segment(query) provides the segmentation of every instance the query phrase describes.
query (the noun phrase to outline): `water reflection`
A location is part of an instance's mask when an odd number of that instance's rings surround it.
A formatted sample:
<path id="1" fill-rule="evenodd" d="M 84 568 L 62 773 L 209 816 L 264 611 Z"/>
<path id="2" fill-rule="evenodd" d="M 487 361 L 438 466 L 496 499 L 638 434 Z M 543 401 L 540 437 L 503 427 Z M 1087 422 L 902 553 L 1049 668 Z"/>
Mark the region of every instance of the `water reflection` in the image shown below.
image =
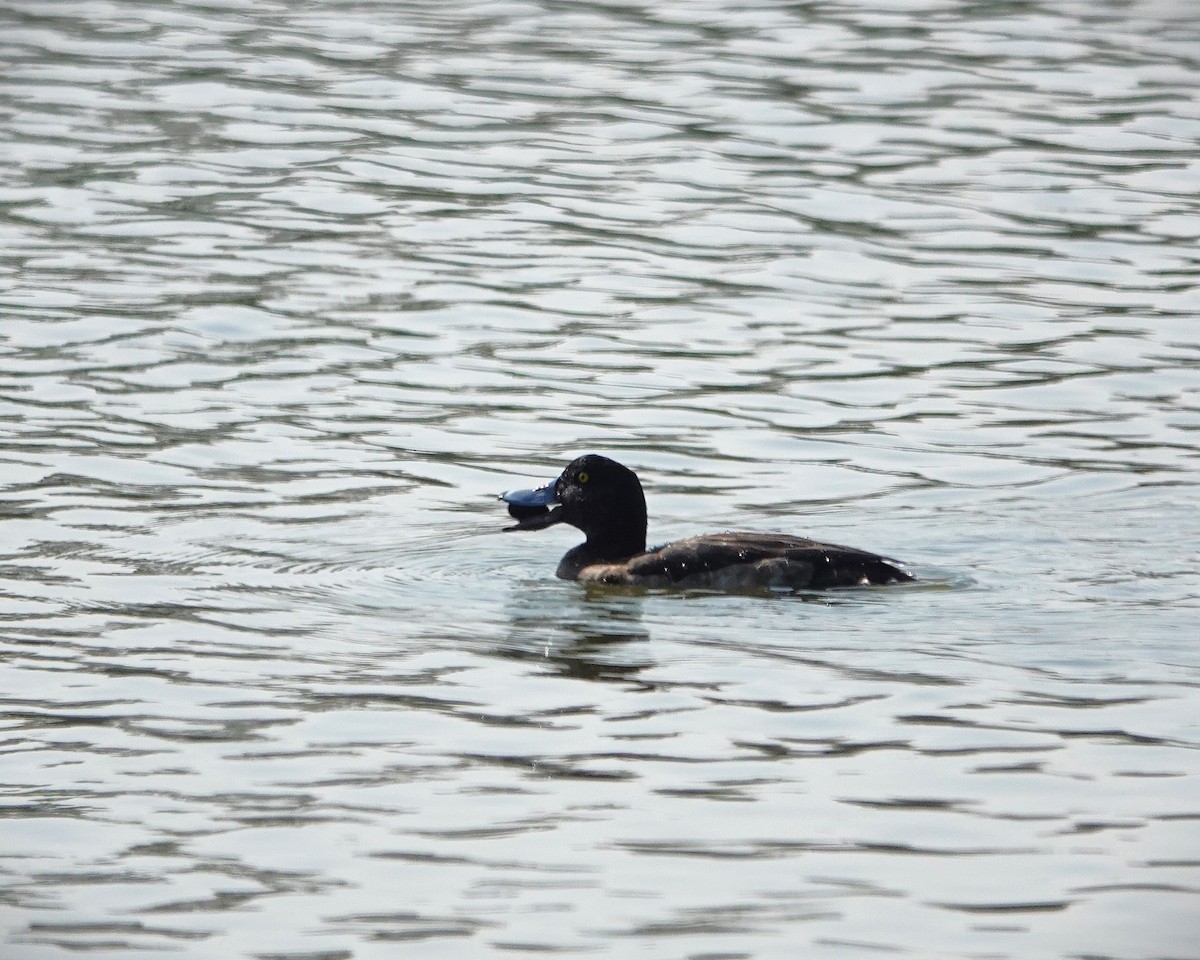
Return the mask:
<path id="1" fill-rule="evenodd" d="M 640 673 L 654 664 L 649 652 L 650 635 L 641 625 L 641 598 L 637 596 L 576 591 L 565 584 L 518 584 L 506 604 L 506 615 L 509 625 L 506 635 L 497 642 L 490 639 L 485 644 L 489 651 L 518 661 L 542 666 L 552 673 L 579 680 L 629 682 L 635 681 Z"/>

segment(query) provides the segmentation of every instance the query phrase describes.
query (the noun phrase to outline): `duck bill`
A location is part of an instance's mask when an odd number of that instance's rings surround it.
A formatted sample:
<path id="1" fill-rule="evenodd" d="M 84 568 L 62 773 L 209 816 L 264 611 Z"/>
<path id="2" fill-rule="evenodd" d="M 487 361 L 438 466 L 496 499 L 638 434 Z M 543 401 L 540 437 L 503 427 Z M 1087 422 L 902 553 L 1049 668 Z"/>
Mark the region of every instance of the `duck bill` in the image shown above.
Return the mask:
<path id="1" fill-rule="evenodd" d="M 519 521 L 515 524 L 504 528 L 502 532 L 540 530 L 563 521 L 563 510 L 562 506 L 556 506 L 552 511 L 542 507 L 538 513 L 531 514 L 517 512 L 523 508 L 516 510 L 510 505 L 509 510 L 510 514 Z"/>
<path id="2" fill-rule="evenodd" d="M 557 479 L 539 488 L 508 491 L 500 495 L 500 499 L 507 503 L 509 514 L 519 522 L 511 526 L 504 528 L 505 532 L 521 530 L 535 530 L 542 529 L 562 521 L 563 508 L 556 505 L 552 511 L 550 506 L 558 503 L 557 492 Z"/>

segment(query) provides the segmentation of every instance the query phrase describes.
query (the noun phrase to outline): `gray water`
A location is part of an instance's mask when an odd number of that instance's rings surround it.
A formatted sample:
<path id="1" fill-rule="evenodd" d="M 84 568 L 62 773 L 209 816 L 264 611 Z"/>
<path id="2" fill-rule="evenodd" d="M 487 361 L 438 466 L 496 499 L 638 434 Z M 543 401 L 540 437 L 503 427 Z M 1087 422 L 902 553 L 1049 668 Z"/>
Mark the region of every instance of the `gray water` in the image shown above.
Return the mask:
<path id="1" fill-rule="evenodd" d="M 1200 26 L 1192 3 L 1154 2 L 378 2 L 8 0 L 0 23 L 0 929 L 4 960 L 167 956 L 323 960 L 408 957 L 870 958 L 1200 958 Z M 791 598 L 591 591 L 552 576 L 575 531 L 507 535 L 496 491 L 552 477 L 574 455 L 594 449 L 634 466 L 647 486 L 653 540 L 730 527 L 801 533 L 901 557 L 920 585 Z"/>

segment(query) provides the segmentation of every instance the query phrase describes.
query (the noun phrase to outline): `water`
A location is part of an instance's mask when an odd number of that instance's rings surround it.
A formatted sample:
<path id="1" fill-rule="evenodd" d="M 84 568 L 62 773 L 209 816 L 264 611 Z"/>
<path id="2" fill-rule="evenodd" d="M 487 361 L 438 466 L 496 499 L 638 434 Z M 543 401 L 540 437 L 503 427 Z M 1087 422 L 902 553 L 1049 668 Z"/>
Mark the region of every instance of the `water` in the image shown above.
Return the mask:
<path id="1" fill-rule="evenodd" d="M 1196 958 L 1200 939 L 1200 482 L 1200 253 L 1200 30 L 1187 3 L 428 3 L 8 2 L 0 39 L 0 437 L 1 926 L 5 960 L 77 957 L 334 958 L 564 956 L 695 958 Z M 873 549 L 908 560 L 920 586 L 790 599 L 588 591 L 551 575 L 573 532 L 505 535 L 497 491 L 547 477 L 589 449 L 637 468 L 648 488 L 652 540 L 727 528 L 783 530 Z"/>

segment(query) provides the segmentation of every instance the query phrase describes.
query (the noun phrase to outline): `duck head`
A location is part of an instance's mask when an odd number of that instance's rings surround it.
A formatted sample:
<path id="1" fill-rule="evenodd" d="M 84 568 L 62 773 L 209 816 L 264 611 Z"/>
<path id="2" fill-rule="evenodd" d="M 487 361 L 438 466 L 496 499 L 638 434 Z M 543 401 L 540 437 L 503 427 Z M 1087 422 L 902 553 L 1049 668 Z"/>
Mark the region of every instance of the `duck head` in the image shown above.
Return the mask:
<path id="1" fill-rule="evenodd" d="M 581 530 L 595 555 L 607 558 L 625 558 L 644 551 L 647 523 L 645 498 L 640 482 L 633 471 L 611 459 L 590 453 L 573 460 L 556 479 L 538 488 L 508 491 L 499 497 L 508 504 L 509 514 L 519 522 L 505 529 L 509 531 L 542 529 L 558 523 L 566 523 Z"/>

